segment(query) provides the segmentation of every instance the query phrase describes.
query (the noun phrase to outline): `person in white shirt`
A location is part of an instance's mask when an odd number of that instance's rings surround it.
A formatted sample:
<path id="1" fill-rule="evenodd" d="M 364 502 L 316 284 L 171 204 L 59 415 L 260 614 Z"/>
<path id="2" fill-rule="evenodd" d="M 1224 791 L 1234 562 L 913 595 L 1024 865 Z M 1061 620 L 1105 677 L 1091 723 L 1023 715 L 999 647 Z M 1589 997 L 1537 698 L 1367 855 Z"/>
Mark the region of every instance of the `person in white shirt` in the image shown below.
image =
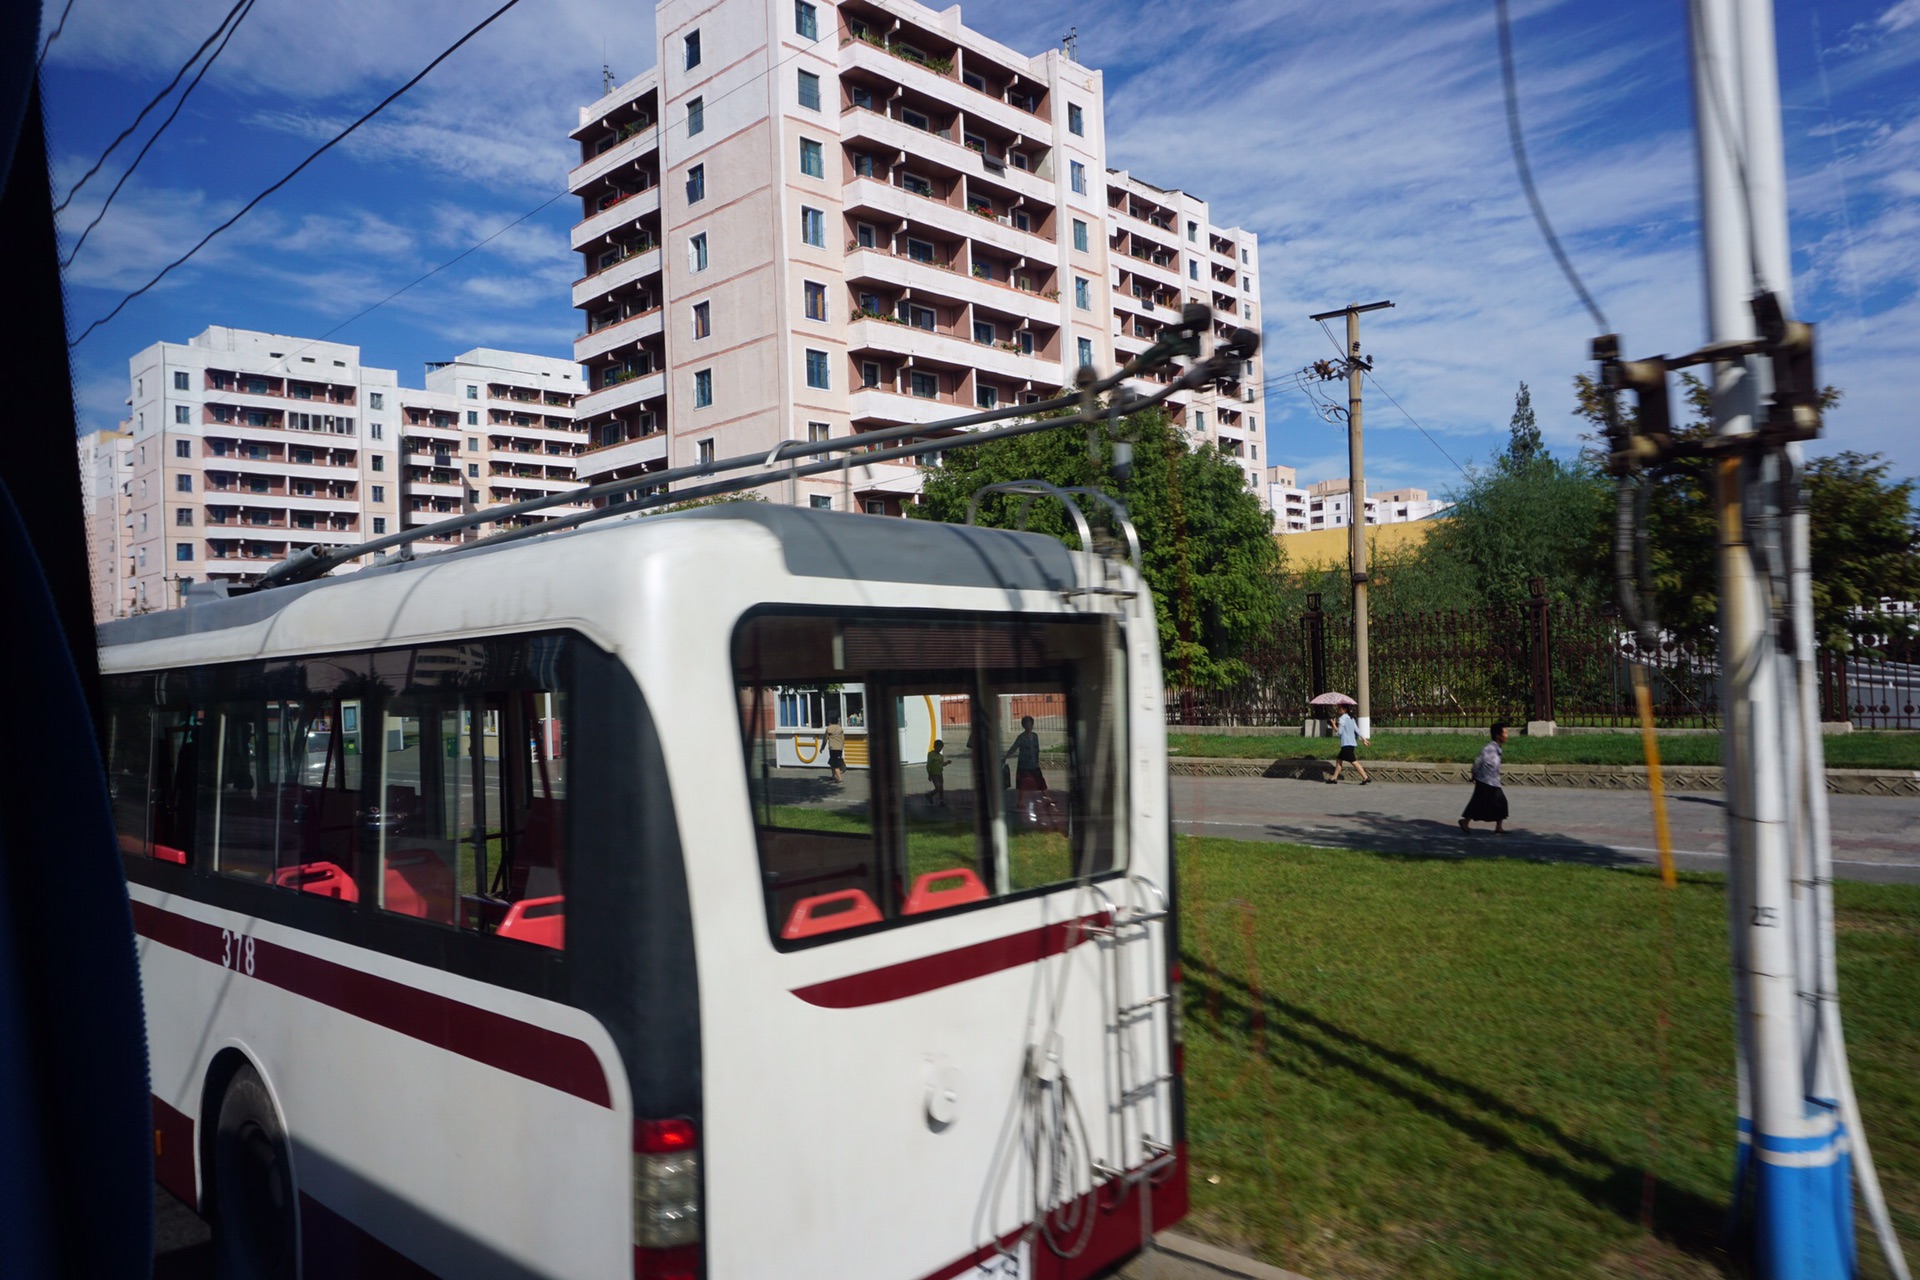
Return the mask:
<path id="1" fill-rule="evenodd" d="M 1361 739 L 1358 725 L 1350 713 L 1343 707 L 1336 728 L 1339 736 L 1340 746 L 1333 773 L 1327 780 L 1329 784 L 1338 784 L 1346 763 L 1353 763 L 1361 779 L 1361 785 L 1369 785 L 1371 780 L 1364 767 L 1357 759 L 1357 747 L 1362 741 L 1370 745 L 1370 739 Z"/>
<path id="2" fill-rule="evenodd" d="M 1490 728 L 1490 739 L 1474 762 L 1471 772 L 1475 789 L 1458 823 L 1462 833 L 1470 833 L 1469 822 L 1493 822 L 1495 834 L 1506 835 L 1504 823 L 1510 813 L 1502 782 L 1503 745 L 1507 739 L 1507 726 L 1496 722 Z"/>

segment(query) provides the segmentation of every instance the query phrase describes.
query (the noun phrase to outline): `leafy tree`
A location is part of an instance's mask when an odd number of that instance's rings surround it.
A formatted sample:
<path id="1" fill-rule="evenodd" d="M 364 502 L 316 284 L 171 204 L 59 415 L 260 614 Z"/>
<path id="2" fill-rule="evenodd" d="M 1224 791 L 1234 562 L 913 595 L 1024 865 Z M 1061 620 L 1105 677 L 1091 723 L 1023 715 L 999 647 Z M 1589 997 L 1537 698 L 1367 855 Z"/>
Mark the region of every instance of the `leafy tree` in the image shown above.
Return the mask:
<path id="1" fill-rule="evenodd" d="M 985 484 L 1036 478 L 1063 487 L 1088 486 L 1125 502 L 1142 542 L 1144 573 L 1153 594 L 1164 662 L 1171 677 L 1204 688 L 1232 683 L 1243 671 L 1237 656 L 1278 617 L 1280 557 L 1269 515 L 1246 485 L 1242 469 L 1208 444 L 1190 445 L 1157 408 L 1124 418 L 1115 435 L 1133 443 L 1133 464 L 1126 484 L 1115 483 L 1111 468 L 1114 441 L 1104 423 L 1095 429 L 1092 456 L 1085 427 L 1073 426 L 950 451 L 938 469 L 927 472 L 922 505 L 908 510 L 916 517 L 953 522 L 964 521 L 970 497 Z M 1070 520 L 1053 502 L 1034 502 L 1027 527 L 1077 543 Z M 980 522 L 999 527 L 1013 527 L 1018 500 L 997 494 L 981 503 Z M 1088 517 L 1098 539 L 1105 513 L 1089 509 Z"/>
<path id="2" fill-rule="evenodd" d="M 1535 413 L 1531 404 L 1530 390 L 1525 382 L 1521 380 L 1516 397 L 1514 411 L 1510 421 L 1510 439 L 1506 456 L 1500 461 L 1504 467 L 1523 467 L 1544 454 L 1543 438 L 1537 426 Z"/>
<path id="3" fill-rule="evenodd" d="M 1607 544 L 1596 541 L 1595 531 L 1602 526 L 1612 493 L 1604 478 L 1582 463 L 1568 464 L 1544 452 L 1521 461 L 1509 455 L 1493 468 L 1475 471 L 1423 548 L 1430 580 L 1472 594 L 1463 604 L 1513 605 L 1531 597 L 1531 578 L 1543 578 L 1550 598 L 1596 605 L 1608 596 Z"/>

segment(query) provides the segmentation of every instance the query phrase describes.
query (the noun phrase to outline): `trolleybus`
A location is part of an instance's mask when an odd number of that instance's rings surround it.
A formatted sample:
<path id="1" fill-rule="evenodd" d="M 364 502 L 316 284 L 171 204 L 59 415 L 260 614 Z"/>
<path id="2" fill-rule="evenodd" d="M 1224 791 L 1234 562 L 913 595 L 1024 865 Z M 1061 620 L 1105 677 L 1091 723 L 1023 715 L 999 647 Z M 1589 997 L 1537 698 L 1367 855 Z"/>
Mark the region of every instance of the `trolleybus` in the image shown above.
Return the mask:
<path id="1" fill-rule="evenodd" d="M 212 1221 L 223 1274 L 559 1277 L 1075 1277 L 1102 1274 L 1186 1210 L 1162 689 L 1153 608 L 1135 571 L 1035 535 L 733 503 L 441 555 L 117 622 L 100 628 L 109 708 L 108 771 L 131 892 L 148 1016 L 159 1179 Z M 780 700 L 796 689 L 859 691 L 870 766 L 839 781 L 789 758 L 778 735 Z M 1052 708 L 1053 725 L 1027 749 L 1061 823 L 1023 823 L 1001 765 L 1027 731 L 1025 708 Z M 937 800 L 911 764 L 934 713 L 968 726 Z"/>

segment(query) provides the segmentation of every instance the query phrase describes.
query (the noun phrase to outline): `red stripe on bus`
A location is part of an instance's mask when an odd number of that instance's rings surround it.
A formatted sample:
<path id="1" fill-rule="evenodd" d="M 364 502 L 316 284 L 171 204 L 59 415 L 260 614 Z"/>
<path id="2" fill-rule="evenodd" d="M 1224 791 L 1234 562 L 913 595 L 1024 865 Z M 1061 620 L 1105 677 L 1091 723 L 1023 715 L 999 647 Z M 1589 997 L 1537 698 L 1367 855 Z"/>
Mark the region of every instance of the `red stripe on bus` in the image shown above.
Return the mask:
<path id="1" fill-rule="evenodd" d="M 194 1120 L 176 1109 L 157 1096 L 152 1096 L 151 1107 L 154 1135 L 155 1179 L 164 1189 L 190 1208 L 198 1208 L 195 1183 Z"/>
<path id="2" fill-rule="evenodd" d="M 1010 968 L 1031 964 L 1062 953 L 1086 940 L 1089 929 L 1105 926 L 1108 916 L 1103 912 L 948 951 L 794 989 L 793 994 L 810 1004 L 825 1008 L 853 1008 L 888 1002 L 923 993 Z"/>
<path id="3" fill-rule="evenodd" d="M 136 932 L 150 940 L 442 1049 L 609 1108 L 613 1101 L 599 1058 L 585 1042 L 547 1029 L 283 946 L 249 937 L 135 900 L 132 904 Z"/>

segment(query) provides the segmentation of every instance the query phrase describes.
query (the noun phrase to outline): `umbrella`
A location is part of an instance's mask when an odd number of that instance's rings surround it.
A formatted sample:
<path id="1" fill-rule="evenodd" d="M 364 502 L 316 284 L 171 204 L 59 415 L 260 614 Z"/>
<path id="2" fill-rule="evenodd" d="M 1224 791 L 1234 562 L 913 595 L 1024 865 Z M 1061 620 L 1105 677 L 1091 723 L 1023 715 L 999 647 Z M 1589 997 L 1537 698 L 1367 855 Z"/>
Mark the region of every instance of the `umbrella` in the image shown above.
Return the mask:
<path id="1" fill-rule="evenodd" d="M 1335 692 L 1327 692 L 1312 698 L 1309 703 L 1310 706 L 1326 706 L 1357 705 L 1354 699 L 1343 693 Z"/>

